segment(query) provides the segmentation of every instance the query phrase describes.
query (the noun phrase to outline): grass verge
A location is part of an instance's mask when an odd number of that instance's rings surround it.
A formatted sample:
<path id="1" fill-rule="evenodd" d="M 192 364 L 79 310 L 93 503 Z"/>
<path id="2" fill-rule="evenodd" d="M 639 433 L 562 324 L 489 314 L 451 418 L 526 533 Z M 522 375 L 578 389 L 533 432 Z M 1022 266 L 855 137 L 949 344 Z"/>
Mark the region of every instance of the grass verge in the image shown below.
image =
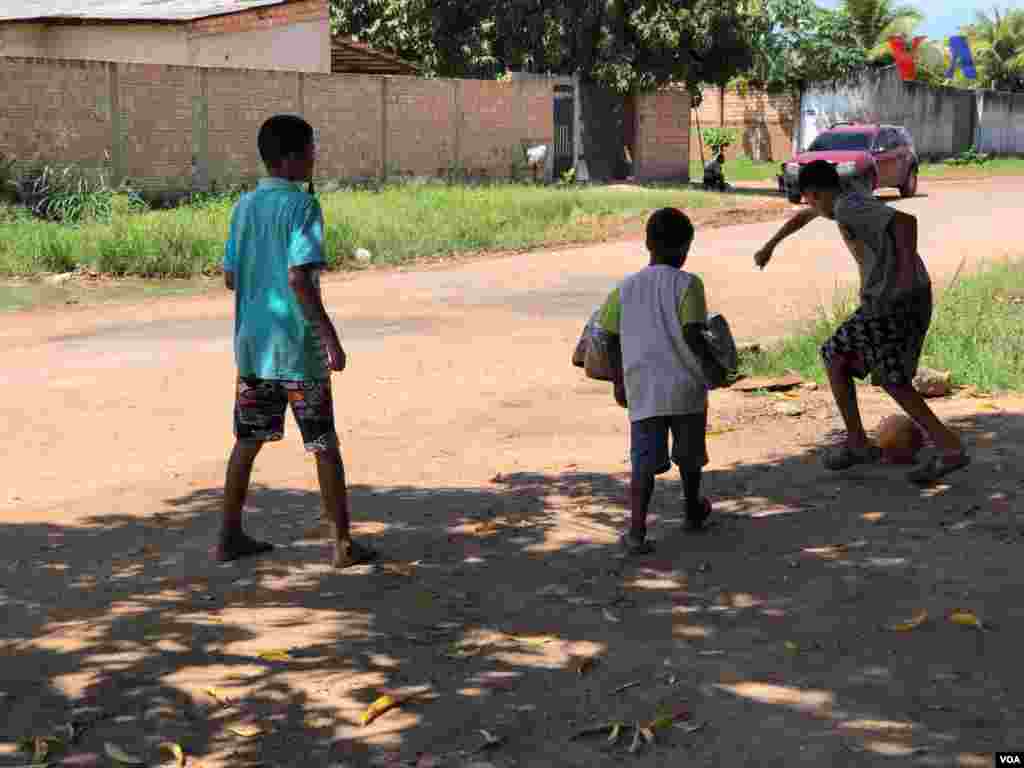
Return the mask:
<path id="1" fill-rule="evenodd" d="M 599 241 L 620 225 L 658 207 L 672 205 L 685 209 L 728 207 L 730 198 L 686 189 L 664 187 L 644 189 L 534 187 L 514 184 L 473 187 L 432 184 L 388 187 L 380 191 L 350 190 L 320 195 L 326 221 L 326 245 L 331 268 L 354 266 L 353 253 L 357 247 L 369 250 L 376 264 L 398 264 L 422 257 L 491 250 L 511 250 L 561 242 Z M 84 267 L 106 274 L 167 277 L 186 277 L 218 270 L 233 203 L 232 199 L 215 199 L 173 210 L 120 214 L 108 223 L 92 222 L 74 226 L 37 220 L 11 207 L 0 211 L 0 275 L 29 275 L 41 272 L 62 272 Z"/>
<path id="2" fill-rule="evenodd" d="M 951 371 L 955 385 L 971 385 L 983 392 L 1024 391 L 1024 281 L 1024 261 L 1009 261 L 987 265 L 973 274 L 964 275 L 943 290 L 937 290 L 932 322 L 920 364 L 934 369 Z M 819 309 L 818 315 L 797 333 L 756 355 L 744 357 L 741 372 L 749 376 L 776 376 L 793 369 L 808 378 L 824 384 L 825 376 L 818 350 L 836 328 L 856 307 L 856 298 L 851 294 L 840 295 L 832 307 Z"/>

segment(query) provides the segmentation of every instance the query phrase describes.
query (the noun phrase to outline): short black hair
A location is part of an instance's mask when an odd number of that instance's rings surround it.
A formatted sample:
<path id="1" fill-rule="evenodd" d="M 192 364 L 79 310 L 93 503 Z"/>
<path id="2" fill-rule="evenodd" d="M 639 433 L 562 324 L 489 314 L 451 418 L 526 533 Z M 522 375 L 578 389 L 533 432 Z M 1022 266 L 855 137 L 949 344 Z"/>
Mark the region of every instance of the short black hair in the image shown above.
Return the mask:
<path id="1" fill-rule="evenodd" d="M 816 160 L 800 168 L 798 179 L 798 185 L 801 192 L 810 191 L 821 191 L 838 190 L 841 184 L 838 172 L 833 164 L 824 160 Z"/>
<path id="2" fill-rule="evenodd" d="M 648 244 L 652 246 L 660 246 L 666 248 L 685 248 L 692 243 L 694 236 L 694 227 L 689 218 L 681 211 L 675 208 L 663 208 L 654 212 L 648 220 L 646 227 L 646 235 Z"/>
<path id="3" fill-rule="evenodd" d="M 276 115 L 265 121 L 260 129 L 257 142 L 259 151 L 264 164 L 270 169 L 278 167 L 283 160 L 290 155 L 303 152 L 314 143 L 314 130 L 308 122 L 295 115 Z"/>

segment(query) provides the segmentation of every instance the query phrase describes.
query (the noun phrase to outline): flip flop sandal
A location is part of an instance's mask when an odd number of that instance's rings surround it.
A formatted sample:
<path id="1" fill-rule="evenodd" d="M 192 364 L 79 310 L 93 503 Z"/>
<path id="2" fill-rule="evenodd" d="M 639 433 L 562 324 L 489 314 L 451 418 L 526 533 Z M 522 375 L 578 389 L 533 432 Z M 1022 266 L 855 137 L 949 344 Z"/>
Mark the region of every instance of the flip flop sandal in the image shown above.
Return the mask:
<path id="1" fill-rule="evenodd" d="M 628 534 L 624 534 L 620 539 L 620 545 L 624 553 L 629 556 L 640 556 L 652 554 L 655 550 L 654 544 L 649 540 L 637 541 Z"/>
<path id="2" fill-rule="evenodd" d="M 693 531 L 700 530 L 704 528 L 705 523 L 711 515 L 712 511 L 712 504 L 708 498 L 701 498 L 701 512 L 697 515 L 693 515 L 687 514 L 685 524 L 687 529 Z"/>
<path id="3" fill-rule="evenodd" d="M 369 563 L 377 559 L 378 553 L 371 548 L 353 541 L 350 543 L 344 560 L 339 559 L 335 561 L 335 567 L 342 568 L 346 568 Z"/>
<path id="4" fill-rule="evenodd" d="M 920 486 L 929 485 L 950 474 L 966 467 L 971 463 L 971 458 L 966 452 L 953 457 L 938 454 L 934 455 L 922 466 L 910 472 L 907 476 L 909 481 Z"/>
<path id="5" fill-rule="evenodd" d="M 870 446 L 865 453 L 859 453 L 844 445 L 837 449 L 834 449 L 827 454 L 824 461 L 825 468 L 831 471 L 842 471 L 858 465 L 878 463 L 882 457 L 881 449 L 876 446 Z"/>

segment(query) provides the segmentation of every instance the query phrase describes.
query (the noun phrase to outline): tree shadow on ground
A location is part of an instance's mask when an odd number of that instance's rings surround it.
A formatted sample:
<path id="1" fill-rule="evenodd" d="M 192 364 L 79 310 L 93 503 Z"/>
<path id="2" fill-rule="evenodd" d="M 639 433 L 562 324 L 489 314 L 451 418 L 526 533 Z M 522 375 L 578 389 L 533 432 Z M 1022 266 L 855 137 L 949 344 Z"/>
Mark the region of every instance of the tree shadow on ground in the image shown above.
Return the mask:
<path id="1" fill-rule="evenodd" d="M 651 559 L 620 559 L 614 540 L 624 518 L 625 476 L 575 472 L 498 475 L 488 487 L 353 487 L 356 532 L 373 539 L 387 557 L 380 564 L 338 572 L 326 566 L 328 548 L 319 525 L 318 494 L 254 486 L 246 513 L 251 531 L 283 545 L 267 559 L 220 566 L 207 558 L 220 506 L 220 488 L 197 489 L 137 515 L 102 515 L 78 526 L 4 524 L 3 722 L 0 745 L 74 720 L 95 721 L 74 749 L 95 754 L 109 741 L 149 758 L 160 741 L 179 741 L 189 754 L 224 765 L 367 765 L 416 759 L 417 753 L 454 754 L 465 764 L 487 730 L 508 740 L 486 758 L 496 765 L 618 766 L 629 754 L 598 739 L 569 740 L 574 730 L 598 720 L 642 721 L 684 707 L 707 726 L 697 734 L 668 728 L 633 761 L 642 766 L 758 761 L 759 765 L 908 763 L 948 765 L 956 755 L 989 751 L 1020 741 L 1020 708 L 1008 694 L 1022 682 L 1013 641 L 1024 625 L 1012 586 L 1019 586 L 1009 516 L 1019 505 L 1024 419 L 996 412 L 959 421 L 979 453 L 975 465 L 947 484 L 922 493 L 890 467 L 863 468 L 822 479 L 817 445 L 778 459 L 738 464 L 707 473 L 720 515 L 706 533 L 685 533 L 678 521 L 678 481 L 662 482 L 653 505 L 660 548 Z M 360 713 L 383 692 L 419 692 L 421 697 L 361 728 Z M 970 606 L 999 628 L 983 635 L 947 623 L 942 610 Z M 907 634 L 881 628 L 928 606 L 934 620 Z M 0 753 L 2 765 L 27 761 Z"/>

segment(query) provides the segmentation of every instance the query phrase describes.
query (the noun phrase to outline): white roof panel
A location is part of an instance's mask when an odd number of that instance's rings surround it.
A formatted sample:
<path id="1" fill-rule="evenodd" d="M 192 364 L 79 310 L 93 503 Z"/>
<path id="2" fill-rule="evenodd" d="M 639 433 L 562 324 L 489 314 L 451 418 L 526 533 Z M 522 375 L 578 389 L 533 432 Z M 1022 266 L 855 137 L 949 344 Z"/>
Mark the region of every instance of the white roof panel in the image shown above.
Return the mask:
<path id="1" fill-rule="evenodd" d="M 56 19 L 90 20 L 149 21 L 170 21 L 185 22 L 207 17 L 234 13 L 250 9 L 282 4 L 290 0 L 0 0 L 0 22 L 7 21 Z"/>

